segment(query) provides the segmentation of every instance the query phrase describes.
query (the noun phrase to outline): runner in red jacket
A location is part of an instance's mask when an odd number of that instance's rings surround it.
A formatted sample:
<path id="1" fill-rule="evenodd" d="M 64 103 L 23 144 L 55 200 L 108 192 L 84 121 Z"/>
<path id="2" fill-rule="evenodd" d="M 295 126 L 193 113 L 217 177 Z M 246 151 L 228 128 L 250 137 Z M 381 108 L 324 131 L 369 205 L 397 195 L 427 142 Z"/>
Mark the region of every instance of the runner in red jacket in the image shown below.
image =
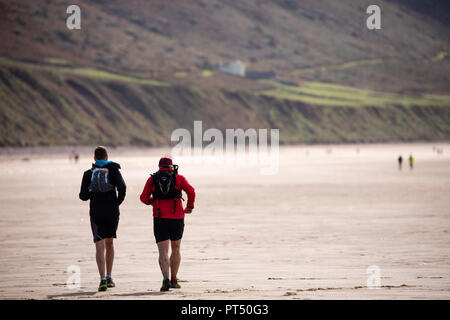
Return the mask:
<path id="1" fill-rule="evenodd" d="M 184 217 L 185 213 L 191 213 L 194 207 L 195 195 L 195 190 L 188 182 L 185 177 L 177 173 L 177 166 L 173 166 L 171 158 L 161 158 L 159 162 L 159 171 L 152 175 L 147 181 L 139 200 L 145 204 L 153 206 L 154 232 L 155 239 L 159 250 L 159 263 L 164 278 L 161 291 L 166 291 L 170 288 L 180 288 L 177 278 L 177 275 L 181 260 L 180 249 L 181 241 L 184 229 Z M 187 205 L 184 210 L 181 198 L 183 190 L 187 195 Z M 169 248 L 169 242 L 172 250 L 170 259 L 168 254 Z M 171 274 L 171 278 L 169 280 L 169 270 Z"/>

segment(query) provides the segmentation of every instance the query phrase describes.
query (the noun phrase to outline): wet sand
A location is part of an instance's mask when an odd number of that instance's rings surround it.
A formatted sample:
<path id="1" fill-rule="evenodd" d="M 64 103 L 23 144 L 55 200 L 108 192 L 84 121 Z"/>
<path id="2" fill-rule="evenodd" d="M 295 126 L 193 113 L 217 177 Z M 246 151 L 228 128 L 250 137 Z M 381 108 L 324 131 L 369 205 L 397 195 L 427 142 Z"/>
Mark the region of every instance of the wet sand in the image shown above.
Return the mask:
<path id="1" fill-rule="evenodd" d="M 179 163 L 181 171 L 196 189 L 197 199 L 194 213 L 187 216 L 182 248 L 182 261 L 179 276 L 182 289 L 160 294 L 161 276 L 157 260 L 157 249 L 154 241 L 150 208 L 140 203 L 139 196 L 149 174 L 155 171 L 158 157 L 166 151 L 146 149 L 110 150 L 110 158 L 120 163 L 128 187 L 126 201 L 122 204 L 113 275 L 118 286 L 105 292 L 97 292 L 98 278 L 89 223 L 88 204 L 77 199 L 83 171 L 90 167 L 91 157 L 83 152 L 79 163 L 69 162 L 68 154 L 54 153 L 47 155 L 44 149 L 29 155 L 11 153 L 0 155 L 0 298 L 5 299 L 450 299 L 450 144 L 439 144 L 444 150 L 442 156 L 434 153 L 432 144 L 392 144 L 388 145 L 365 145 L 356 145 L 280 147 L 280 169 L 276 176 L 260 176 L 259 168 L 233 165 L 215 166 L 191 163 Z M 67 267 L 77 265 L 81 271 L 81 288 L 71 289 L 65 285 L 69 275 Z M 372 289 L 367 287 L 369 265 L 380 269 L 380 288 Z M 416 158 L 414 170 L 409 170 L 407 161 L 410 151 Z M 404 159 L 402 172 L 397 169 L 397 157 L 401 153 Z"/>

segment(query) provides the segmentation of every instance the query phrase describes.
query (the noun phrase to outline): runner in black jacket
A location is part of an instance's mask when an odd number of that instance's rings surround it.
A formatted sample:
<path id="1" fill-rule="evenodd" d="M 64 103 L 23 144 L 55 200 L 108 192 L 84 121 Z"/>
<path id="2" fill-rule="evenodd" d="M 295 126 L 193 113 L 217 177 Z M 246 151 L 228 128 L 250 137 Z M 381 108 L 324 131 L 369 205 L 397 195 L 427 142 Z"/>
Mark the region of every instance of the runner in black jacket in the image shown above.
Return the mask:
<path id="1" fill-rule="evenodd" d="M 96 248 L 96 259 L 99 272 L 101 279 L 99 290 L 103 291 L 110 287 L 114 287 L 115 285 L 111 277 L 114 255 L 113 238 L 116 238 L 116 232 L 118 225 L 120 213 L 119 206 L 124 200 L 126 192 L 126 186 L 119 170 L 121 165 L 108 160 L 107 149 L 103 147 L 96 147 L 94 157 L 95 162 L 90 170 L 85 171 L 83 176 L 79 198 L 84 201 L 90 200 L 90 217 L 91 227 Z M 107 173 L 107 179 L 112 190 L 101 192 L 91 186 L 93 171 L 98 168 Z"/>

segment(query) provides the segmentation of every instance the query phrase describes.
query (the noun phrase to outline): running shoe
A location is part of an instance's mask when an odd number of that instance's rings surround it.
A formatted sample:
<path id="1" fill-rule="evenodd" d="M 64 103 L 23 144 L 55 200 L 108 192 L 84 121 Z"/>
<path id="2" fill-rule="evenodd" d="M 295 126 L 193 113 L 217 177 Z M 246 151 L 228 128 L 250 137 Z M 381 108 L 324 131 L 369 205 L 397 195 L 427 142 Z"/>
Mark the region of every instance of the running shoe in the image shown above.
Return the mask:
<path id="1" fill-rule="evenodd" d="M 170 285 L 171 289 L 172 288 L 178 289 L 181 288 L 181 287 L 178 282 L 178 279 L 172 279 Z"/>
<path id="2" fill-rule="evenodd" d="M 107 287 L 110 288 L 116 287 L 115 286 L 115 284 L 112 278 L 111 277 L 107 277 L 106 279 L 107 283 Z"/>
<path id="3" fill-rule="evenodd" d="M 99 286 L 98 291 L 106 291 L 108 286 L 107 284 L 107 280 L 106 279 L 102 279 Z"/>
<path id="4" fill-rule="evenodd" d="M 162 286 L 160 290 L 161 291 L 169 291 L 169 289 L 171 286 L 170 280 L 168 279 L 164 279 L 166 280 L 163 280 Z"/>

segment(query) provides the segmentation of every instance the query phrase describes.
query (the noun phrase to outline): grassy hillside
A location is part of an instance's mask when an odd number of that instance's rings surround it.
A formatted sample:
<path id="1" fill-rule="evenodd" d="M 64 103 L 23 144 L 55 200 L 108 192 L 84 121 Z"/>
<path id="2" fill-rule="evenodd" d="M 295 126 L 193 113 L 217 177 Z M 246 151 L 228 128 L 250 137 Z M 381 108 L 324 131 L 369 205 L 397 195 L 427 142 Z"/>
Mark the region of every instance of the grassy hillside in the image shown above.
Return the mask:
<path id="1" fill-rule="evenodd" d="M 172 130 L 180 127 L 191 129 L 194 120 L 202 120 L 205 128 L 280 128 L 281 143 L 406 141 L 421 140 L 448 140 L 450 136 L 450 27 L 445 1 L 379 1 L 382 11 L 382 30 L 370 31 L 365 26 L 369 0 L 270 0 L 191 0 L 187 1 L 145 0 L 81 0 L 82 30 L 68 30 L 65 25 L 67 2 L 60 0 L 32 1 L 0 1 L 0 146 L 18 146 L 83 144 L 134 145 L 168 145 Z M 235 58 L 242 60 L 248 71 L 275 72 L 276 78 L 259 80 L 228 75 L 218 71 L 218 64 Z"/>
<path id="2" fill-rule="evenodd" d="M 65 67 L 48 67 L 24 63 L 15 64 L 10 60 L 1 60 L 0 68 L 0 146 L 84 145 L 93 144 L 122 145 L 147 145 L 151 146 L 168 145 L 171 133 L 176 128 L 192 129 L 194 120 L 202 120 L 204 128 L 280 128 L 280 143 L 357 142 L 431 140 L 444 140 L 450 137 L 450 105 L 448 96 L 425 95 L 421 97 L 415 97 L 386 94 L 322 83 L 308 83 L 299 87 L 269 83 L 262 84 L 273 89 L 253 92 L 228 89 L 185 87 L 169 83 L 123 76 L 96 70 L 82 71 Z"/>
<path id="3" fill-rule="evenodd" d="M 0 2 L 0 56 L 42 63 L 51 59 L 79 67 L 102 69 L 126 75 L 140 75 L 151 78 L 167 79 L 214 69 L 219 62 L 238 58 L 245 62 L 250 70 L 276 72 L 281 79 L 292 81 L 309 81 L 330 82 L 366 89 L 397 93 L 450 93 L 450 58 L 428 62 L 440 52 L 450 53 L 450 26 L 446 21 L 448 5 L 443 0 L 427 1 L 423 0 L 395 1 L 380 0 L 376 3 L 382 8 L 382 30 L 371 31 L 366 28 L 366 9 L 372 2 L 368 0 L 301 0 L 248 0 L 244 1 L 230 0 L 149 1 L 139 0 L 78 1 L 82 14 L 82 30 L 68 30 L 65 24 L 67 3 L 62 0 L 32 1 L 9 0 Z M 233 79 L 214 79 L 223 87 L 233 86 Z M 208 85 L 210 79 L 200 79 L 200 85 Z M 252 86 L 247 82 L 243 86 Z"/>
<path id="4" fill-rule="evenodd" d="M 303 82 L 301 86 L 288 85 L 271 81 L 260 81 L 273 87 L 273 89 L 260 91 L 260 94 L 277 98 L 304 102 L 309 104 L 318 105 L 353 107 L 362 107 L 367 106 L 380 107 L 397 105 L 406 106 L 450 106 L 450 96 L 431 94 L 411 95 L 376 92 L 377 91 L 366 90 L 334 84 L 317 82 Z"/>

